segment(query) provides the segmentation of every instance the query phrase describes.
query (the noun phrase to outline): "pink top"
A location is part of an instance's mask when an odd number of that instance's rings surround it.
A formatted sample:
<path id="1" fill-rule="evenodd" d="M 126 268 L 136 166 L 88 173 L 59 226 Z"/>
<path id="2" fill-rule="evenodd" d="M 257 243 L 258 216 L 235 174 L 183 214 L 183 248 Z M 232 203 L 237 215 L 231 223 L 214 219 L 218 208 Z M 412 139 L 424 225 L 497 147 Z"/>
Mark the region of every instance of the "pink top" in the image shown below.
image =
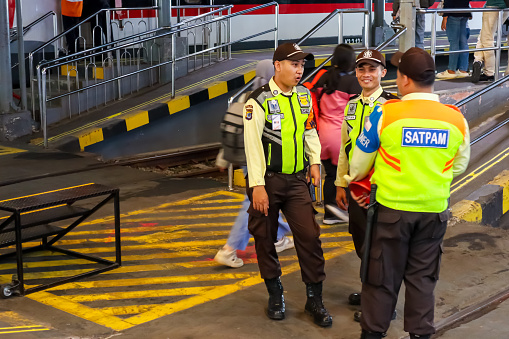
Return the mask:
<path id="1" fill-rule="evenodd" d="M 321 96 L 320 102 L 319 125 L 319 136 L 322 148 L 321 155 L 321 159 L 331 159 L 332 165 L 337 165 L 337 163 L 341 146 L 341 129 L 344 118 L 344 110 L 351 97 L 355 95 L 340 91 L 336 91 L 329 95 L 325 93 Z M 321 88 L 317 90 L 318 97 L 323 89 Z"/>

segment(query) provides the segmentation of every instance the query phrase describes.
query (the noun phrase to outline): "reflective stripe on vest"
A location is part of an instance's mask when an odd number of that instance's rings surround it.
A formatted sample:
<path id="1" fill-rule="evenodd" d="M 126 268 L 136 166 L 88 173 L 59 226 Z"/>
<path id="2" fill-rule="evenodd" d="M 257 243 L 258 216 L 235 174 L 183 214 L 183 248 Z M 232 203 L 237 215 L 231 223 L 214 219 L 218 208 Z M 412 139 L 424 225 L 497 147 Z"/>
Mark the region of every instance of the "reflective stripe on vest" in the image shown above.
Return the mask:
<path id="1" fill-rule="evenodd" d="M 308 117 L 311 110 L 311 97 L 308 90 L 302 86 L 297 86 L 297 92 L 292 94 L 292 96 L 286 96 L 280 93 L 274 96 L 270 91 L 264 91 L 255 99 L 260 103 L 265 112 L 265 124 L 262 135 L 262 142 L 264 150 L 267 170 L 280 173 L 292 174 L 303 170 L 308 164 L 304 148 L 304 133 Z M 280 120 L 280 129 L 277 128 L 278 125 L 277 120 Z"/>
<path id="2" fill-rule="evenodd" d="M 407 101 L 390 101 L 382 106 L 383 115 L 380 136 L 380 147 L 375 162 L 375 171 L 371 181 L 378 185 L 376 198 L 379 203 L 392 209 L 415 212 L 429 212 L 438 213 L 444 211 L 447 207 L 447 200 L 450 195 L 450 184 L 453 178 L 452 166 L 454 157 L 463 141 L 466 128 L 463 115 L 454 107 L 449 107 L 438 102 L 427 100 L 409 100 Z"/>
<path id="3" fill-rule="evenodd" d="M 356 141 L 361 132 L 364 126 L 366 118 L 372 113 L 376 105 L 385 103 L 388 100 L 383 97 L 380 97 L 374 101 L 372 106 L 363 103 L 360 96 L 352 100 L 348 103 L 345 110 L 345 116 L 344 120 L 346 121 L 349 136 L 350 140 L 345 143 L 345 150 L 349 161 L 351 160 Z"/>

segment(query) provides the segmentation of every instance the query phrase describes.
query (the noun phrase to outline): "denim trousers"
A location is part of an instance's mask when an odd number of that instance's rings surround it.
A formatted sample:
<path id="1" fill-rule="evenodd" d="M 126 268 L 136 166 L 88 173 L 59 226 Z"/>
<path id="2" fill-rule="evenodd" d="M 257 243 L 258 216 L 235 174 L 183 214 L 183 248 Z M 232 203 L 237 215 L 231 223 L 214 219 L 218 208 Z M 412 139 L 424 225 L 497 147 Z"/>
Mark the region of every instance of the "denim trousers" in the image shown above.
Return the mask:
<path id="1" fill-rule="evenodd" d="M 248 215 L 247 211 L 250 205 L 249 198 L 245 194 L 245 198 L 242 204 L 242 206 L 231 230 L 227 241 L 227 245 L 237 250 L 245 250 L 249 242 L 251 236 L 248 229 Z M 277 235 L 278 242 L 285 234 L 290 233 L 290 228 L 287 222 L 283 220 L 281 213 L 279 213 L 279 217 L 278 221 L 279 225 Z M 244 174 L 246 175 L 247 169 L 243 167 Z"/>
<path id="2" fill-rule="evenodd" d="M 466 28 L 468 17 L 457 17 L 447 16 L 446 32 L 450 45 L 450 51 L 464 50 L 468 49 L 467 34 L 467 28 Z M 466 71 L 468 70 L 468 62 L 469 52 L 463 53 L 457 53 L 449 55 L 449 60 L 448 69 L 455 71 L 457 70 Z"/>
<path id="3" fill-rule="evenodd" d="M 425 14 L 423 13 L 416 13 L 416 17 L 415 38 L 415 47 L 420 47 L 418 48 L 424 49 L 424 43 L 425 23 Z"/>

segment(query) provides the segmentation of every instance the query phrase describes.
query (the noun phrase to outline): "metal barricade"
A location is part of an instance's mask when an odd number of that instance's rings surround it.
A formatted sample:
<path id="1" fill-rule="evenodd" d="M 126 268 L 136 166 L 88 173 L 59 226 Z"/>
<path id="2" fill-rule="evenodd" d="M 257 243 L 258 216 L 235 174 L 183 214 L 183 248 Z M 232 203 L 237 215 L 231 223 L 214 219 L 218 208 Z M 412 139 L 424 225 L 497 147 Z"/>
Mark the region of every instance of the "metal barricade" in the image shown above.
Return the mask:
<path id="1" fill-rule="evenodd" d="M 183 32 L 208 25 L 214 25 L 219 22 L 229 20 L 234 17 L 249 13 L 271 6 L 275 8 L 276 19 L 280 10 L 276 1 L 255 7 L 212 19 L 196 24 L 190 24 L 185 20 L 178 24 L 179 28 L 172 26 L 146 32 L 87 50 L 76 53 L 72 58 L 72 62 L 76 64 L 80 61 L 114 53 L 117 55 L 117 74 L 106 80 L 97 77 L 93 79 L 95 83 L 81 87 L 78 81 L 75 89 L 70 88 L 66 93 L 51 96 L 51 92 L 47 81 L 49 74 L 52 70 L 59 72 L 61 67 L 69 65 L 69 60 L 65 57 L 52 61 L 45 61 L 37 66 L 37 83 L 40 95 L 39 99 L 41 122 L 43 131 L 44 147 L 48 146 L 47 119 L 47 104 L 56 100 L 93 89 L 98 86 L 104 86 L 110 83 L 116 82 L 120 83 L 122 79 L 169 65 L 171 66 L 171 96 L 175 97 L 175 69 L 176 62 L 219 49 L 229 47 L 233 44 L 247 40 L 267 33 L 274 32 L 275 45 L 277 45 L 277 26 L 233 41 L 220 42 L 214 46 L 192 53 L 186 52 L 184 56 L 176 57 L 176 37 Z M 171 59 L 152 63 L 147 67 L 133 71 L 121 65 L 121 57 L 125 56 L 132 60 L 132 55 L 141 54 L 141 46 L 131 55 L 124 52 L 128 48 L 134 49 L 138 46 L 167 37 L 171 38 Z M 217 13 L 231 9 L 232 4 L 211 12 Z M 117 97 L 122 97 L 122 88 L 119 84 Z M 79 75 L 79 70 L 76 66 L 75 74 L 83 79 L 84 75 Z M 131 92 L 133 87 L 130 85 Z"/>
<path id="2" fill-rule="evenodd" d="M 468 52 L 468 53 L 480 51 L 495 51 L 495 80 L 498 80 L 499 74 L 501 51 L 509 49 L 509 46 L 502 46 L 502 23 L 503 13 L 509 11 L 509 9 L 481 8 L 471 8 L 459 9 L 453 8 L 455 9 L 417 9 L 418 13 L 431 14 L 432 18 L 431 23 L 431 40 L 430 53 L 434 60 L 437 55 L 443 55 Z M 471 12 L 475 13 L 480 12 L 498 12 L 497 38 L 495 47 L 477 48 L 465 50 L 451 51 L 437 51 L 436 49 L 437 19 L 439 13 L 463 13 L 466 12 Z"/>

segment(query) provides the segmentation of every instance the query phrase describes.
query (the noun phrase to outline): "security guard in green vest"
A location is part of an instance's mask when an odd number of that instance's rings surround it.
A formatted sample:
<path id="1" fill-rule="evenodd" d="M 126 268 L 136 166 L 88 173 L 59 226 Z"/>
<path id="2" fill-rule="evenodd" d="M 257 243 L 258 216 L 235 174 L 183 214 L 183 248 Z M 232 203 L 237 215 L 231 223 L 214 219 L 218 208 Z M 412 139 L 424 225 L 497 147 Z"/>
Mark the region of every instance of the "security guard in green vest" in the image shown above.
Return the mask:
<path id="1" fill-rule="evenodd" d="M 335 183 L 337 187 L 337 194 L 336 199 L 339 207 L 343 209 L 348 209 L 349 215 L 349 231 L 352 235 L 353 240 L 357 255 L 361 258 L 361 250 L 364 240 L 366 224 L 366 210 L 350 197 L 347 205 L 347 196 L 345 188 L 349 185 L 343 177 L 349 173 L 349 163 L 351 160 L 356 141 L 361 132 L 367 118 L 372 112 L 377 104 L 381 104 L 391 99 L 396 99 L 397 97 L 383 90 L 381 86 L 381 80 L 386 74 L 386 65 L 384 56 L 377 50 L 366 49 L 359 54 L 356 59 L 356 76 L 363 90 L 361 94 L 356 96 L 352 97 L 346 106 L 344 112 L 345 116 L 342 127 L 341 146 L 337 169 L 337 175 Z M 360 305 L 360 293 L 352 293 L 349 297 L 349 303 L 353 305 Z M 359 314 L 357 311 L 353 319 L 359 320 Z"/>
<path id="2" fill-rule="evenodd" d="M 362 287 L 361 317 L 362 339 L 382 339 L 389 327 L 392 314 L 396 305 L 401 283 L 405 280 L 405 330 L 409 332 L 411 338 L 429 339 L 434 332 L 434 289 L 438 280 L 441 254 L 441 245 L 447 226 L 450 185 L 453 178 L 466 170 L 470 155 L 470 141 L 468 125 L 458 108 L 440 103 L 437 95 L 433 94 L 432 87 L 435 77 L 435 64 L 430 55 L 422 49 L 414 47 L 403 53 L 396 53 L 393 63 L 398 66 L 397 81 L 399 92 L 403 95 L 402 100 L 393 100 L 377 107 L 370 117 L 357 141 L 351 162 L 350 176 L 345 176 L 346 181 L 363 179 L 374 165 L 374 173 L 370 181 L 377 185 L 376 200 L 379 205 L 376 222 L 373 227 L 372 242 L 369 255 L 368 272 Z"/>
<path id="3" fill-rule="evenodd" d="M 267 317 L 276 320 L 282 320 L 285 316 L 285 308 L 282 285 L 280 279 L 281 269 L 274 243 L 276 240 L 279 210 L 283 212 L 293 233 L 295 246 L 301 268 L 302 279 L 306 285 L 307 299 L 305 310 L 312 315 L 315 323 L 323 327 L 332 325 L 332 319 L 322 302 L 322 283 L 325 278 L 323 252 L 321 246 L 319 225 L 315 221 L 313 205 L 307 184 L 306 169 L 310 165 L 310 175 L 315 184 L 320 181 L 320 143 L 314 124 L 311 97 L 307 88 L 298 85 L 303 73 L 305 60 L 310 60 L 314 58 L 312 54 L 303 52 L 297 44 L 285 43 L 278 47 L 273 56 L 275 75 L 268 83 L 253 92 L 244 106 L 244 132 L 245 148 L 248 171 L 248 188 L 247 193 L 250 200 L 248 227 L 255 240 L 255 245 L 260 272 L 269 293 Z"/>

